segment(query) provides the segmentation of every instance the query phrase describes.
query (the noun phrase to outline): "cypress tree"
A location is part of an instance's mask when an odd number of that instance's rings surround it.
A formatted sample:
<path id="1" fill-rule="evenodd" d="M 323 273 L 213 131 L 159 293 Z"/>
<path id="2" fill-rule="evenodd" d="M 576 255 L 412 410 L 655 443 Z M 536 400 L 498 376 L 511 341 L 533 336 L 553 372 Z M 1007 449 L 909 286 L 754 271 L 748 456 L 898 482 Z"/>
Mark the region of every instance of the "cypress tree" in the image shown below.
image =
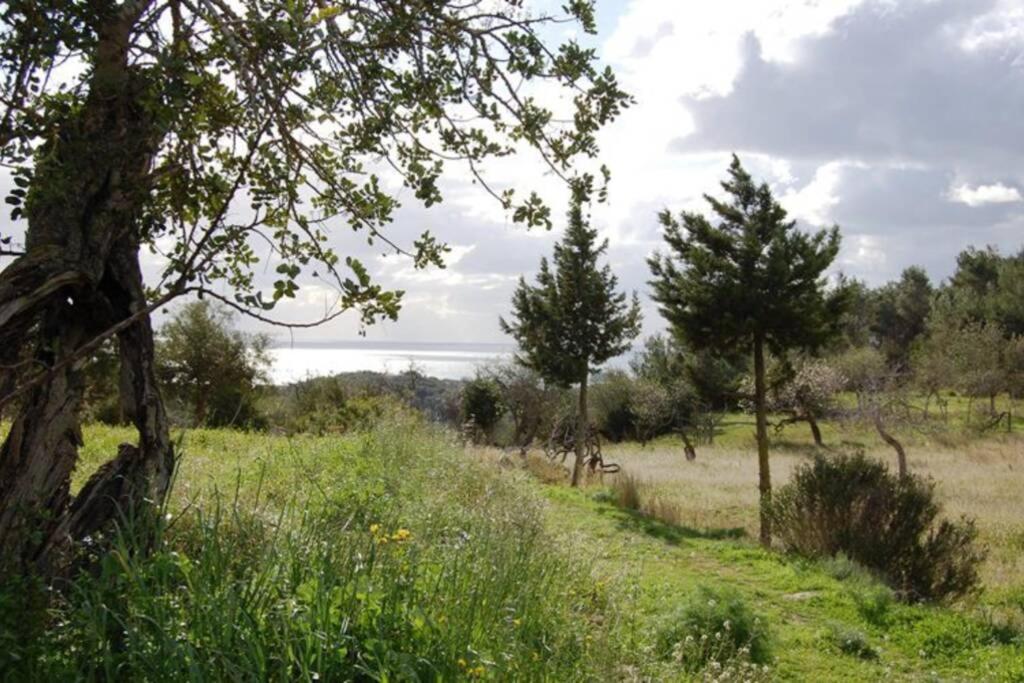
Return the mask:
<path id="1" fill-rule="evenodd" d="M 678 220 L 666 210 L 659 215 L 669 255 L 657 253 L 648 260 L 652 275 L 653 297 L 674 332 L 696 349 L 708 349 L 721 353 L 740 351 L 753 357 L 760 494 L 761 498 L 760 533 L 762 545 L 771 544 L 770 500 L 771 491 L 766 408 L 765 351 L 783 357 L 790 349 L 815 350 L 837 333 L 846 298 L 844 287 L 827 292 L 824 273 L 837 256 L 840 242 L 838 227 L 809 234 L 797 230 L 766 184 L 756 185 L 735 154 L 723 186 L 729 200 L 723 201 L 704 195 L 718 221 L 716 225 L 699 213 L 683 212 Z"/>
<path id="2" fill-rule="evenodd" d="M 511 322 L 501 318 L 502 329 L 515 338 L 520 348 L 517 362 L 536 371 L 547 381 L 563 387 L 579 386 L 575 460 L 571 485 L 578 486 L 582 467 L 588 428 L 587 393 L 589 376 L 608 360 L 626 351 L 640 332 L 640 308 L 635 292 L 631 300 L 623 293 L 617 291 L 617 279 L 607 264 L 599 268 L 598 261 L 607 250 L 608 240 L 597 243 L 597 231 L 589 227 L 584 218 L 580 201 L 575 198 L 570 207 L 565 235 L 555 247 L 552 268 L 546 258 L 542 258 L 536 284 L 530 286 L 522 277 L 513 297 Z"/>

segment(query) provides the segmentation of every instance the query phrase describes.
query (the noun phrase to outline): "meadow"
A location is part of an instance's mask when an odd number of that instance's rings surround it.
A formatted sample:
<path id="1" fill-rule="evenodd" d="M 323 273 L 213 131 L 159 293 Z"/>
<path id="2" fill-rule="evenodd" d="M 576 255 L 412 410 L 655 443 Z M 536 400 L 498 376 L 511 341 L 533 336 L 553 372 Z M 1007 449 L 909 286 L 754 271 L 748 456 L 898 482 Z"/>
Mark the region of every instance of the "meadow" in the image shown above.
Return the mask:
<path id="1" fill-rule="evenodd" d="M 149 554 L 138 553 L 139 520 L 124 520 L 109 555 L 47 602 L 31 585 L 0 587 L 0 680 L 267 680 L 271 681 L 420 680 L 672 681 L 684 680 L 1024 680 L 1024 575 L 1021 571 L 1020 436 L 993 437 L 932 449 L 917 441 L 910 444 L 911 466 L 935 476 L 948 511 L 976 515 L 991 552 L 982 593 L 953 605 L 904 605 L 876 578 L 842 558 L 819 563 L 761 549 L 755 542 L 755 468 L 743 416 L 724 426 L 715 446 L 701 446 L 696 462 L 686 462 L 674 441 L 609 446 L 606 453 L 624 465 L 622 475 L 592 478 L 581 490 L 568 488 L 564 472 L 533 452 L 523 461 L 495 449 L 466 447 L 450 432 L 402 413 L 363 433 L 284 436 L 224 430 L 191 430 L 179 433 L 180 470 Z M 120 428 L 89 426 L 76 486 L 131 432 Z M 810 453 L 797 426 L 780 434 L 773 460 L 777 485 Z M 637 501 L 624 505 L 621 496 L 625 480 L 633 480 Z"/>

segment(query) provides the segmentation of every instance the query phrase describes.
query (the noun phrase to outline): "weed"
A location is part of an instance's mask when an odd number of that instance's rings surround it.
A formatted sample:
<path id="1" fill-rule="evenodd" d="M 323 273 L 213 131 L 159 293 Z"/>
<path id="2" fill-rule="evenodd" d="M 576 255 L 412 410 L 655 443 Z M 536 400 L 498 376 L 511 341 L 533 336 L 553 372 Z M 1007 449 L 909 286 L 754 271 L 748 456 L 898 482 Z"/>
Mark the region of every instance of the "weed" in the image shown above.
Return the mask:
<path id="1" fill-rule="evenodd" d="M 694 594 L 689 601 L 665 618 L 657 629 L 655 640 L 655 651 L 660 657 L 674 659 L 690 672 L 704 670 L 713 663 L 720 665 L 735 659 L 761 665 L 767 664 L 770 658 L 768 631 L 762 619 L 750 610 L 738 593 L 726 590 L 715 590 L 702 585 Z"/>

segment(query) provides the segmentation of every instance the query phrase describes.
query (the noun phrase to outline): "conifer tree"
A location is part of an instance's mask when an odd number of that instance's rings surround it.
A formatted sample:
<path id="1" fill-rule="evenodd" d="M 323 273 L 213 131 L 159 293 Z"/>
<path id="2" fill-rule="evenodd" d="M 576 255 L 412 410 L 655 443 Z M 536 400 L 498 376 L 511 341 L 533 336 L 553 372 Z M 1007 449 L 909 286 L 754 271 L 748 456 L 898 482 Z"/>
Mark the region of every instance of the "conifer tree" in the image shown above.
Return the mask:
<path id="1" fill-rule="evenodd" d="M 649 259 L 654 299 L 675 333 L 695 348 L 721 352 L 740 351 L 753 355 L 755 408 L 761 502 L 760 535 L 762 544 L 771 543 L 771 522 L 768 513 L 771 495 L 766 406 L 765 352 L 782 357 L 792 349 L 815 350 L 837 333 L 846 298 L 844 287 L 827 292 L 823 275 L 838 253 L 840 238 L 837 226 L 811 235 L 797 230 L 766 184 L 757 185 L 734 155 L 727 180 L 721 184 L 728 196 L 728 202 L 704 195 L 718 221 L 716 225 L 699 213 L 684 212 L 678 220 L 666 210 L 659 215 L 670 254 L 656 254 Z"/>
<path id="2" fill-rule="evenodd" d="M 579 385 L 575 460 L 572 476 L 572 486 L 579 485 L 588 431 L 587 394 L 589 376 L 608 360 L 626 351 L 640 332 L 641 313 L 636 294 L 629 301 L 624 293 L 617 291 L 617 279 L 608 266 L 599 267 L 598 260 L 607 251 L 608 241 L 597 243 L 597 231 L 589 227 L 584 219 L 580 200 L 574 199 L 569 211 L 565 236 L 554 248 L 553 269 L 546 258 L 542 258 L 536 285 L 530 286 L 522 277 L 513 297 L 511 321 L 501 320 L 502 329 L 516 339 L 520 348 L 519 363 L 538 372 L 545 380 L 564 387 Z"/>

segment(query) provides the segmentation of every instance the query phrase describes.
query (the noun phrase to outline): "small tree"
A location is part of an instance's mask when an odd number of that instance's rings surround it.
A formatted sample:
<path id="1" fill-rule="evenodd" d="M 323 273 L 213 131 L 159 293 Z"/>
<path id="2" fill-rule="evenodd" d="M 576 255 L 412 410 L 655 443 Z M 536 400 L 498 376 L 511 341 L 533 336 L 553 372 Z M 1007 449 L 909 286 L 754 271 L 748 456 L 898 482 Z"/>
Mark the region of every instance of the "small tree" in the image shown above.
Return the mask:
<path id="1" fill-rule="evenodd" d="M 500 388 L 496 382 L 488 378 L 478 377 L 464 385 L 461 400 L 461 410 L 464 421 L 472 424 L 475 430 L 488 442 L 492 441 L 494 428 L 503 413 L 504 408 Z"/>
<path id="2" fill-rule="evenodd" d="M 203 426 L 259 426 L 263 421 L 256 407 L 258 386 L 267 381 L 266 370 L 271 362 L 266 352 L 270 340 L 264 335 L 249 335 L 232 329 L 232 314 L 226 309 L 202 300 L 187 304 L 160 331 L 157 349 L 157 374 L 170 397 L 187 406 L 193 424 Z"/>
<path id="3" fill-rule="evenodd" d="M 775 362 L 768 372 L 769 377 L 768 407 L 771 412 L 785 414 L 785 418 L 776 423 L 776 429 L 780 430 L 786 425 L 805 421 L 810 428 L 815 445 L 823 448 L 824 443 L 818 421 L 835 410 L 837 397 L 847 381 L 838 368 L 823 359 L 801 359 L 797 364 Z"/>
<path id="4" fill-rule="evenodd" d="M 624 293 L 617 292 L 617 280 L 608 266 L 598 268 L 598 260 L 607 251 L 608 241 L 597 243 L 597 232 L 585 222 L 580 201 L 575 198 L 570 207 L 566 234 L 554 250 L 554 270 L 549 267 L 547 259 L 542 259 L 536 285 L 531 287 L 522 278 L 513 298 L 512 321 L 501 320 L 502 329 L 516 339 L 521 350 L 516 360 L 541 374 L 546 380 L 562 386 L 579 385 L 575 462 L 572 474 L 572 486 L 578 486 L 589 424 L 587 413 L 587 388 L 589 376 L 608 360 L 626 351 L 640 331 L 640 308 L 635 292 L 630 303 Z"/>
<path id="5" fill-rule="evenodd" d="M 756 185 L 734 155 L 724 189 L 730 198 L 728 202 L 705 196 L 720 221 L 716 226 L 700 214 L 686 212 L 677 220 L 666 210 L 659 216 L 671 255 L 655 254 L 649 261 L 655 298 L 674 331 L 696 348 L 740 350 L 753 355 L 761 506 L 761 543 L 768 546 L 771 540 L 771 519 L 768 514 L 771 492 L 767 423 L 766 350 L 781 356 L 791 349 L 815 349 L 836 334 L 846 297 L 843 288 L 827 293 L 823 276 L 838 254 L 840 239 L 837 227 L 811 235 L 798 231 L 766 184 Z"/>
<path id="6" fill-rule="evenodd" d="M 545 427 L 549 428 L 558 410 L 561 392 L 558 388 L 545 383 L 543 379 L 536 371 L 513 362 L 503 362 L 484 368 L 483 376 L 495 382 L 500 390 L 502 404 L 512 423 L 512 444 L 518 447 L 523 455 L 537 436 Z"/>

